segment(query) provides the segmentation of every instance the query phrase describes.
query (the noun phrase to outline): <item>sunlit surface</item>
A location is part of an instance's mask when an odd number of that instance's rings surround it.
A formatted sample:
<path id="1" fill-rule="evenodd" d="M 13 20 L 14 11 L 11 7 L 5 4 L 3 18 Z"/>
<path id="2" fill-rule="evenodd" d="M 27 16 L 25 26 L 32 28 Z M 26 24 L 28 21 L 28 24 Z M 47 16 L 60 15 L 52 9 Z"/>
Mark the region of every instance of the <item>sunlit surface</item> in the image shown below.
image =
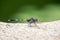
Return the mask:
<path id="1" fill-rule="evenodd" d="M 0 22 L 0 40 L 60 40 L 60 20 L 56 21 L 48 22 L 41 23 L 37 23 L 38 26 L 35 26 L 29 27 L 27 23 L 8 23 Z"/>

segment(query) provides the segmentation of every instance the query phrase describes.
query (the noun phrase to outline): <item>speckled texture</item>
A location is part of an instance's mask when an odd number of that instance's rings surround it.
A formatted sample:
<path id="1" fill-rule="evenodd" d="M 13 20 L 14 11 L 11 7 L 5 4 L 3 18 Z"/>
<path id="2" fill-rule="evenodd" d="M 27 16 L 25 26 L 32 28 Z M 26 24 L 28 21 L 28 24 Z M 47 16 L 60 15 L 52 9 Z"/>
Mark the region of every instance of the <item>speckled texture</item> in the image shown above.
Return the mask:
<path id="1" fill-rule="evenodd" d="M 26 23 L 27 24 L 23 23 L 8 23 L 0 22 L 0 40 L 60 40 L 60 21 L 52 21 L 54 22 L 49 22 L 39 23 L 38 22 L 37 27 L 28 27 L 28 24 Z"/>

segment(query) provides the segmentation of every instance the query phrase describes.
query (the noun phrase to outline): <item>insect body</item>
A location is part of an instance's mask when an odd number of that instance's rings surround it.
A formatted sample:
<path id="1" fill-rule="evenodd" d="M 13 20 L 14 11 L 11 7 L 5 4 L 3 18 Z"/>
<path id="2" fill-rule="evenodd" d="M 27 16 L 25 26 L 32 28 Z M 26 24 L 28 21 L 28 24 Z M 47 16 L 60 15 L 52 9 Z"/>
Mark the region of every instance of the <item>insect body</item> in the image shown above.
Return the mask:
<path id="1" fill-rule="evenodd" d="M 36 22 L 39 20 L 32 18 L 31 18 L 26 21 L 29 23 L 30 27 L 33 25 L 30 24 L 34 24 L 36 27 Z"/>

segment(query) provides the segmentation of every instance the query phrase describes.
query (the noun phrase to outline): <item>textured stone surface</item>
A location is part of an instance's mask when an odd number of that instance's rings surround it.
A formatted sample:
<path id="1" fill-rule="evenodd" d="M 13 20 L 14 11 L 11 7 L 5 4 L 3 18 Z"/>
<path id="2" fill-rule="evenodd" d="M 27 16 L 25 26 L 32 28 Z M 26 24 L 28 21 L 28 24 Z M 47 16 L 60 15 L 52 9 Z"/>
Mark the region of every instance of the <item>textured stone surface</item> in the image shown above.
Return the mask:
<path id="1" fill-rule="evenodd" d="M 36 24 L 39 26 L 35 27 L 28 27 L 28 24 L 26 23 L 27 24 L 23 23 L 8 23 L 0 22 L 0 40 L 60 40 L 60 21 L 58 20 L 59 21 L 48 22 L 40 23 Z"/>

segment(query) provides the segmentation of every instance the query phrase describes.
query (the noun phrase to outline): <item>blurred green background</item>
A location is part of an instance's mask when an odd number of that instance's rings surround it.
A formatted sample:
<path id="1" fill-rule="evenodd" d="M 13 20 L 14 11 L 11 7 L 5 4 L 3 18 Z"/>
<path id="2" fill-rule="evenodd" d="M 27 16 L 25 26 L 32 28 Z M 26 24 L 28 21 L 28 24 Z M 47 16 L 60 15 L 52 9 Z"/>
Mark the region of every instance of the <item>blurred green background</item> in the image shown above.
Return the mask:
<path id="1" fill-rule="evenodd" d="M 60 1 L 58 0 L 0 0 L 0 21 L 7 22 L 9 21 L 7 20 L 12 18 L 13 20 L 14 18 L 17 19 L 25 19 L 23 21 L 21 20 L 22 21 L 19 20 L 18 22 L 26 22 L 26 19 L 33 17 L 33 18 L 37 18 L 39 21 L 40 23 L 40 21 L 43 22 L 51 21 L 60 20 Z"/>

